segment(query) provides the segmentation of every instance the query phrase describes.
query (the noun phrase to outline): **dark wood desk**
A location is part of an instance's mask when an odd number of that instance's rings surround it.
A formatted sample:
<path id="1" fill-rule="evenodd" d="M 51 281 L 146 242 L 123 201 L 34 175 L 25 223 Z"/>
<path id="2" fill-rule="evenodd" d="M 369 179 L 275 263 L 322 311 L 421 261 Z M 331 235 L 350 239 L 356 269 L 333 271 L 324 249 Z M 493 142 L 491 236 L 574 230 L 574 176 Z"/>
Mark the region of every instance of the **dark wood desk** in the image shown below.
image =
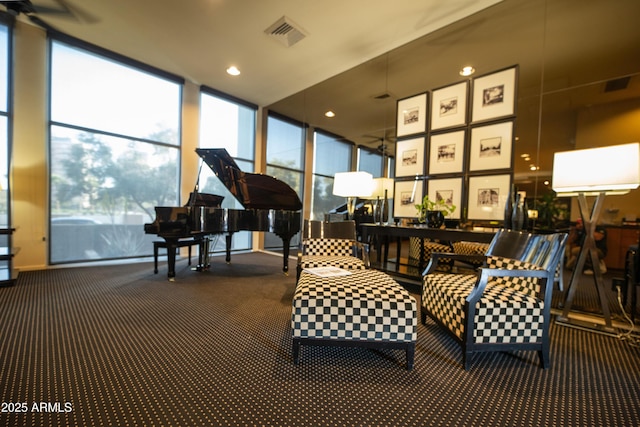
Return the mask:
<path id="1" fill-rule="evenodd" d="M 458 241 L 468 241 L 486 243 L 490 243 L 496 233 L 492 232 L 473 231 L 458 229 L 439 229 L 420 226 L 411 226 L 381 225 L 366 223 L 360 225 L 362 240 L 365 243 L 373 243 L 376 250 L 376 258 L 372 266 L 385 271 L 388 271 L 386 267 L 388 261 L 389 243 L 392 238 L 395 238 L 397 244 L 396 251 L 396 259 L 395 272 L 398 273 L 401 248 L 401 242 L 403 238 L 415 237 L 425 239 L 453 242 Z M 418 271 L 420 272 L 425 266 L 419 266 Z M 384 245 L 384 254 L 381 261 L 381 254 L 383 250 Z"/>

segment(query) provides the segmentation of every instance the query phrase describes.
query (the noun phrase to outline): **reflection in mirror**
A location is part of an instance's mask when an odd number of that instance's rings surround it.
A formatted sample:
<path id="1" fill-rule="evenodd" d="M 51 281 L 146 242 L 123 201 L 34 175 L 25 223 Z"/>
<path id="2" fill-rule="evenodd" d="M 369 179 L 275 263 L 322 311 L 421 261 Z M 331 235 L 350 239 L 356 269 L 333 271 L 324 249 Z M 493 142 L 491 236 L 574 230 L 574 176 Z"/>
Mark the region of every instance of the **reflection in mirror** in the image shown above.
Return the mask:
<path id="1" fill-rule="evenodd" d="M 471 78 L 519 64 L 514 151 L 514 180 L 530 201 L 539 200 L 549 192 L 554 151 L 630 142 L 640 140 L 639 122 L 640 76 L 640 28 L 636 20 L 640 13 L 640 2 L 633 0 L 606 1 L 550 0 L 532 2 L 528 0 L 505 0 L 498 4 L 318 84 L 268 107 L 272 110 L 340 136 L 359 145 L 375 149 L 380 145 L 380 138 L 386 138 L 389 154 L 394 155 L 395 109 L 397 100 L 465 80 L 458 72 L 462 66 L 473 65 L 477 71 Z M 632 205 L 640 206 L 640 191 L 608 200 L 623 213 L 634 214 Z M 330 108 L 337 116 L 330 119 L 323 115 Z"/>

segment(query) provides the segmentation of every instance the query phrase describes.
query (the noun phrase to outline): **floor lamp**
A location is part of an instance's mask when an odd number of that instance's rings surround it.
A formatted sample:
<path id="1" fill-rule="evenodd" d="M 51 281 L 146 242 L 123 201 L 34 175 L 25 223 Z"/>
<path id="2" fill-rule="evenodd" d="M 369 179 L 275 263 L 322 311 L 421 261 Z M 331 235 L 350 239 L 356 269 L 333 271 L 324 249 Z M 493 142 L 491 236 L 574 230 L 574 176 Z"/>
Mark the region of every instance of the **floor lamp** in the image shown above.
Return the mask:
<path id="1" fill-rule="evenodd" d="M 606 196 L 625 194 L 640 185 L 640 143 L 632 143 L 591 149 L 575 150 L 555 153 L 553 168 L 553 188 L 560 197 L 576 196 L 585 232 L 585 239 L 578 256 L 567 291 L 562 314 L 556 320 L 560 324 L 585 328 L 609 334 L 615 334 L 611 321 L 609 302 L 604 285 L 602 274 L 599 268 L 599 260 L 594 237 L 597 222 Z M 598 294 L 605 325 L 591 323 L 568 318 L 578 285 L 580 276 L 587 257 L 592 261 L 594 282 Z M 593 208 L 589 211 L 586 196 L 596 196 Z"/>
<path id="2" fill-rule="evenodd" d="M 335 174 L 333 186 L 333 194 L 337 196 L 346 197 L 347 199 L 347 205 L 348 219 L 350 220 L 354 219 L 355 206 L 357 197 L 368 198 L 371 196 L 373 189 L 373 178 L 371 174 L 367 172 L 360 171 L 356 172 L 340 172 Z"/>

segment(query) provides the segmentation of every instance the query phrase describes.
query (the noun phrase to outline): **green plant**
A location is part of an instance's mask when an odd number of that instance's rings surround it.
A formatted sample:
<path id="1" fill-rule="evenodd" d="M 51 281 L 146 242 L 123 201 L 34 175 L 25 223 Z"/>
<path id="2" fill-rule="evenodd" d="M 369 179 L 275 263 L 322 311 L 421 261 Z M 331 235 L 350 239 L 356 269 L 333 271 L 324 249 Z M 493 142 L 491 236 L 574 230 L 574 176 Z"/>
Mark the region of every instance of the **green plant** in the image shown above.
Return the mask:
<path id="1" fill-rule="evenodd" d="M 447 216 L 455 211 L 456 207 L 455 205 L 446 203 L 445 199 L 439 199 L 434 201 L 430 199 L 428 195 L 425 195 L 421 204 L 415 204 L 415 208 L 417 209 L 418 213 L 418 218 L 419 222 L 424 223 L 426 220 L 428 210 L 429 211 L 435 211 L 437 210 L 442 212 L 443 216 Z"/>

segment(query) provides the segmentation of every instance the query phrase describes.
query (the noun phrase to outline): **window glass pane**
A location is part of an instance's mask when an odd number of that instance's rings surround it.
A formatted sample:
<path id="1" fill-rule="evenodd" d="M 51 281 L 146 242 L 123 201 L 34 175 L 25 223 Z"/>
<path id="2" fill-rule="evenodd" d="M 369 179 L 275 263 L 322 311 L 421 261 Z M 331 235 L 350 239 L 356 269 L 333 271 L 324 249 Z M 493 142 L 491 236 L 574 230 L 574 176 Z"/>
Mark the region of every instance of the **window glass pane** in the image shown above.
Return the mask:
<path id="1" fill-rule="evenodd" d="M 267 164 L 281 166 L 292 169 L 302 170 L 304 162 L 304 128 L 293 124 L 270 116 L 268 120 L 267 151 Z"/>
<path id="2" fill-rule="evenodd" d="M 315 132 L 314 139 L 314 174 L 312 182 L 312 193 L 311 219 L 320 220 L 324 220 L 324 215 L 333 209 L 346 203 L 346 199 L 333 195 L 333 182 L 335 173 L 349 171 L 351 170 L 351 162 L 352 144 L 344 142 L 333 136 L 327 135 L 320 132 Z"/>
<path id="3" fill-rule="evenodd" d="M 141 71 L 79 48 L 53 41 L 51 58 L 50 141 L 50 260 L 51 264 L 151 255 L 156 235 L 144 233 L 144 224 L 155 220 L 155 206 L 178 206 L 181 85 L 149 73 Z"/>
<path id="4" fill-rule="evenodd" d="M 57 126 L 51 126 L 51 263 L 138 256 L 151 253 L 152 243 L 158 236 L 144 234 L 143 224 L 155 220 L 154 206 L 177 206 L 178 160 L 179 149 Z"/>
<path id="5" fill-rule="evenodd" d="M 9 174 L 8 169 L 9 165 L 8 158 L 9 149 L 8 132 L 8 98 L 9 70 L 8 66 L 9 56 L 9 34 L 8 27 L 4 25 L 0 25 L 0 226 L 5 228 L 10 225 L 9 212 Z M 7 236 L 0 236 L 2 246 L 6 245 Z"/>
<path id="6" fill-rule="evenodd" d="M 8 63 L 9 59 L 8 54 L 9 43 L 8 42 L 9 32 L 8 27 L 4 25 L 0 25 L 0 111 L 7 112 L 8 94 L 8 70 L 9 72 Z"/>
<path id="7" fill-rule="evenodd" d="M 173 82 L 55 41 L 52 48 L 51 120 L 55 122 L 133 137 L 153 140 L 179 145 L 180 102 L 181 86 Z"/>
<path id="8" fill-rule="evenodd" d="M 324 220 L 324 215 L 337 207 L 346 204 L 346 198 L 332 195 L 334 177 L 325 177 L 317 175 L 313 175 L 313 182 L 312 215 L 312 219 L 317 220 Z"/>
<path id="9" fill-rule="evenodd" d="M 201 93 L 200 134 L 199 147 L 204 148 L 225 148 L 234 159 L 239 168 L 244 172 L 251 172 L 255 170 L 254 163 L 256 120 L 256 113 L 255 109 L 206 93 Z M 232 210 L 243 210 L 244 208 L 224 185 L 207 166 L 203 165 L 199 179 L 199 187 L 201 192 L 219 195 L 225 197 L 221 207 Z M 231 250 L 247 250 L 252 248 L 251 232 L 244 231 L 233 234 Z M 225 239 L 217 237 L 212 250 L 217 252 L 224 251 L 226 247 Z"/>
<path id="10" fill-rule="evenodd" d="M 374 178 L 381 177 L 383 172 L 382 155 L 379 153 L 359 148 L 358 151 L 358 170 L 368 172 L 372 174 Z"/>
<path id="11" fill-rule="evenodd" d="M 351 161 L 352 145 L 338 140 L 334 137 L 324 134 L 320 132 L 316 132 L 314 146 L 314 173 L 333 177 L 336 172 L 344 172 L 351 170 Z"/>
<path id="12" fill-rule="evenodd" d="M 0 116 L 0 227 L 5 228 L 9 226 L 9 184 L 8 180 L 9 176 L 8 169 L 8 158 L 9 146 L 8 141 L 7 118 L 6 116 Z"/>
<path id="13" fill-rule="evenodd" d="M 200 148 L 225 148 L 232 157 L 250 160 L 254 160 L 255 130 L 256 113 L 254 109 L 211 95 L 204 93 L 201 96 L 200 139 Z"/>

